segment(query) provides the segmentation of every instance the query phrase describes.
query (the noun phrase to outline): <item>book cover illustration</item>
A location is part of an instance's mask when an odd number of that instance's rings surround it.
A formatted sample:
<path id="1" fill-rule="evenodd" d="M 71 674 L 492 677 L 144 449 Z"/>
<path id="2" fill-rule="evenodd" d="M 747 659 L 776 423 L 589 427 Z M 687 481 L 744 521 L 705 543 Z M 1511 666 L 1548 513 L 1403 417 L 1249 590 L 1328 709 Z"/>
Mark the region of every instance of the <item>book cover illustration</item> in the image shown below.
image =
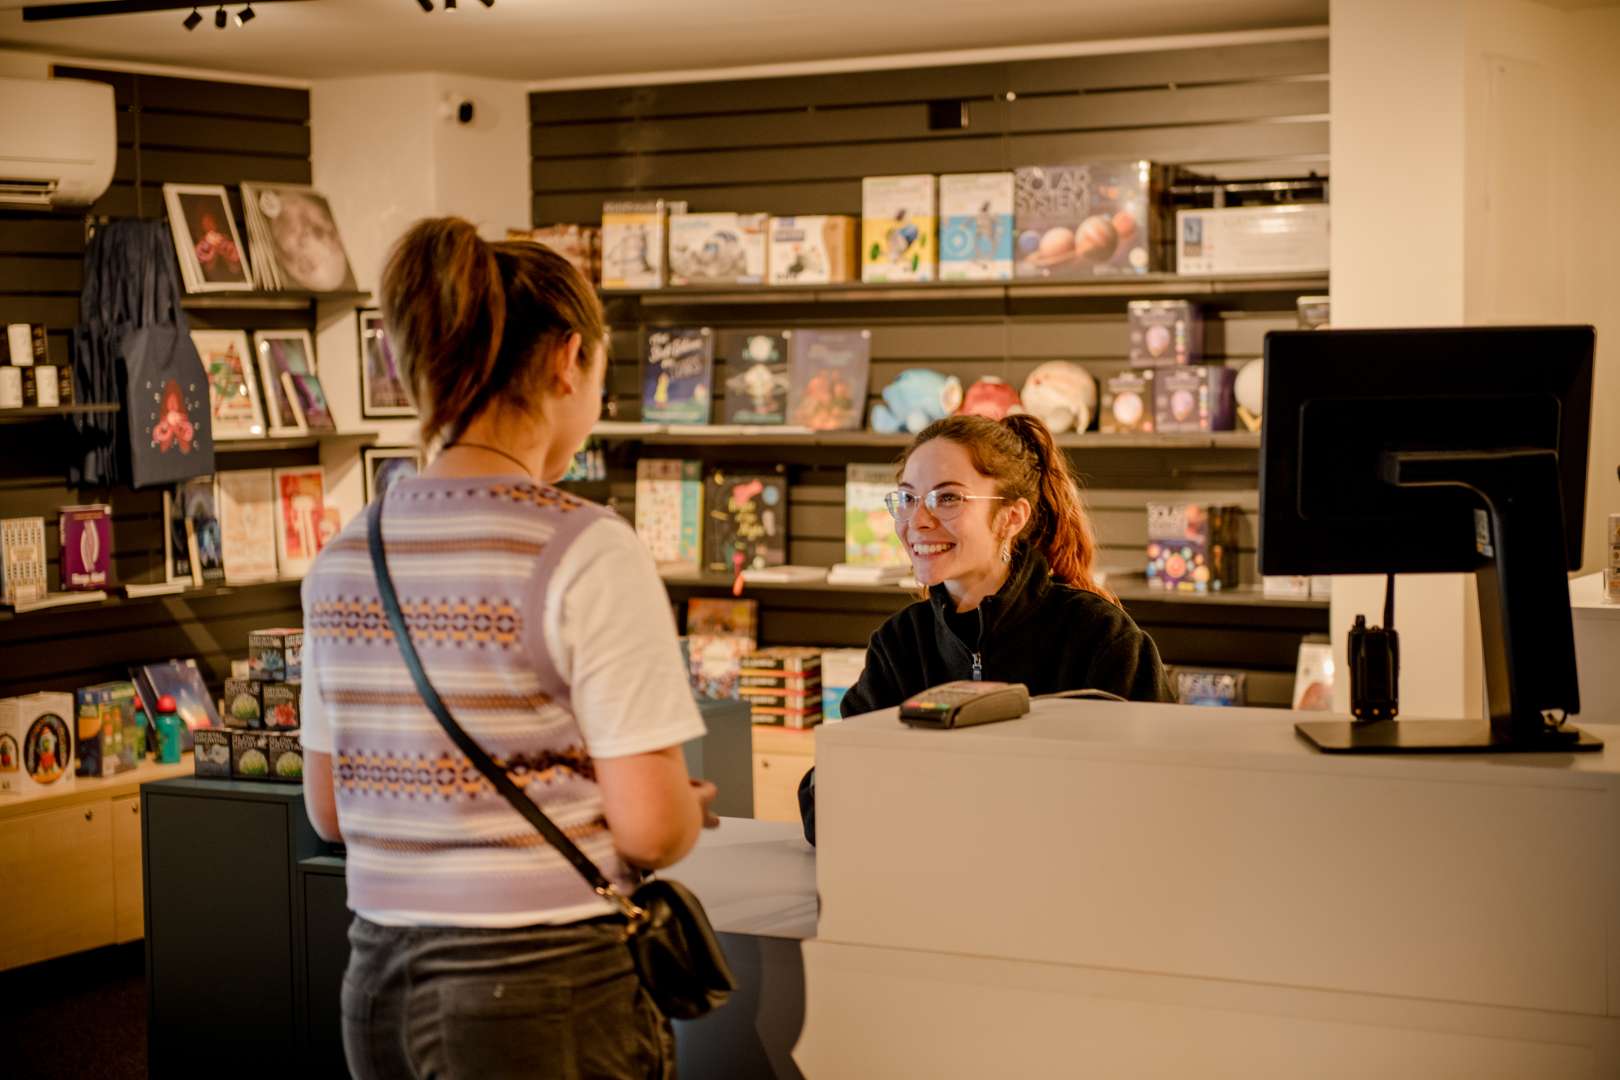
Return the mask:
<path id="1" fill-rule="evenodd" d="M 25 517 L 0 520 L 0 599 L 9 604 L 34 602 L 43 599 L 47 592 L 45 527 L 43 517 Z"/>
<path id="2" fill-rule="evenodd" d="M 610 201 L 603 204 L 601 285 L 607 289 L 627 289 L 660 288 L 664 283 L 664 264 L 666 205 L 662 200 L 647 201 Z"/>
<path id="3" fill-rule="evenodd" d="M 266 433 L 265 415 L 252 365 L 252 355 L 246 332 L 240 331 L 220 331 L 192 330 L 191 335 L 208 378 L 214 439 L 221 440 L 261 437 Z"/>
<path id="4" fill-rule="evenodd" d="M 738 681 L 742 658 L 756 650 L 758 610 L 757 601 L 704 598 L 692 598 L 688 600 L 686 625 L 688 650 L 693 690 L 699 697 L 734 700 L 738 698 Z"/>
<path id="5" fill-rule="evenodd" d="M 223 575 L 226 583 L 233 584 L 272 580 L 277 577 L 276 536 L 276 504 L 272 470 L 262 469 L 221 472 L 216 477 L 216 501 L 223 559 Z"/>
<path id="6" fill-rule="evenodd" d="M 202 476 L 175 484 L 175 501 L 179 508 L 185 548 L 188 552 L 189 578 L 196 585 L 217 584 L 225 579 L 222 533 L 215 497 L 214 476 Z"/>
<path id="7" fill-rule="evenodd" d="M 1144 274 L 1155 268 L 1155 249 L 1166 244 L 1154 168 L 1146 161 L 1019 168 L 1015 175 L 1016 276 L 1036 278 Z"/>
<path id="8" fill-rule="evenodd" d="M 299 435 L 308 433 L 301 423 L 302 416 L 284 387 L 282 374 L 306 374 L 315 372 L 315 357 L 313 343 L 307 330 L 257 332 L 254 337 L 261 379 L 265 393 L 269 432 L 273 436 Z"/>
<path id="9" fill-rule="evenodd" d="M 652 330 L 648 332 L 643 377 L 643 420 L 656 423 L 689 424 L 706 424 L 710 421 L 714 348 L 713 333 L 708 327 Z"/>
<path id="10" fill-rule="evenodd" d="M 862 183 L 862 280 L 866 282 L 922 282 L 934 280 L 937 262 L 935 177 L 930 174 L 897 176 L 865 177 Z"/>
<path id="11" fill-rule="evenodd" d="M 108 585 L 111 544 L 111 507 L 103 504 L 62 507 L 59 521 L 61 545 L 61 584 L 64 591 L 90 591 L 103 589 Z"/>
<path id="12" fill-rule="evenodd" d="M 883 500 L 896 486 L 894 465 L 848 464 L 846 468 L 845 512 L 845 564 L 861 566 L 909 566 L 909 559 L 897 531 L 895 523 Z"/>
<path id="13" fill-rule="evenodd" d="M 768 216 L 763 214 L 712 213 L 708 214 L 671 214 L 668 220 L 669 274 L 671 286 L 698 286 L 720 284 L 761 284 L 765 278 Z"/>
<path id="14" fill-rule="evenodd" d="M 716 352 L 725 372 L 724 421 L 728 424 L 782 425 L 786 422 L 790 380 L 788 372 L 789 333 L 780 331 L 724 331 L 718 335 Z"/>
<path id="15" fill-rule="evenodd" d="M 1014 175 L 1009 172 L 943 175 L 939 178 L 940 228 L 940 280 L 1010 280 L 1013 275 L 1013 213 Z"/>
<path id="16" fill-rule="evenodd" d="M 862 330 L 797 330 L 790 337 L 790 413 L 793 423 L 816 430 L 856 430 L 861 427 L 865 409 L 870 365 L 871 331 Z"/>
<path id="17" fill-rule="evenodd" d="M 273 477 L 277 502 L 277 556 L 280 573 L 282 577 L 301 577 L 308 569 L 323 546 L 337 535 L 336 513 L 328 514 L 324 498 L 324 472 L 320 467 L 279 469 L 274 470 Z"/>
<path id="18" fill-rule="evenodd" d="M 201 673 L 193 660 L 172 660 L 165 662 L 145 665 L 137 671 L 146 682 L 143 687 L 139 678 L 135 681 L 144 700 L 150 693 L 148 717 L 155 716 L 156 701 L 165 695 L 173 697 L 176 704 L 176 713 L 182 720 L 188 732 L 201 728 L 218 728 L 223 726 L 212 697 L 205 684 Z"/>
<path id="19" fill-rule="evenodd" d="M 283 388 L 305 428 L 313 433 L 335 433 L 336 424 L 319 377 L 311 373 L 286 372 L 282 374 Z"/>
<path id="20" fill-rule="evenodd" d="M 638 461 L 635 494 L 635 529 L 661 571 L 698 572 L 702 561 L 703 487 L 701 462 L 695 461 L 642 458 Z"/>
<path id="21" fill-rule="evenodd" d="M 704 532 L 705 570 L 736 577 L 745 570 L 786 564 L 787 484 L 783 475 L 751 473 L 741 474 L 717 470 L 710 474 L 705 492 L 706 518 Z"/>

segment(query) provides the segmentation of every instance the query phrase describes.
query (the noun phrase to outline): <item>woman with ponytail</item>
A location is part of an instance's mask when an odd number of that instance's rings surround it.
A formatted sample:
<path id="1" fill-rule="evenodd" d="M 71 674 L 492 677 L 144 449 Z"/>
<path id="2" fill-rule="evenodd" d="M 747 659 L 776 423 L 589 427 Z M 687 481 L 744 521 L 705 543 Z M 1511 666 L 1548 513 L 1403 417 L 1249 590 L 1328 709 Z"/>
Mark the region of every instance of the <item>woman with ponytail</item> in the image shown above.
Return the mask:
<path id="1" fill-rule="evenodd" d="M 987 680 L 1025 683 L 1033 695 L 1076 689 L 1098 689 L 1132 701 L 1174 701 L 1156 646 L 1125 612 L 1095 574 L 1096 540 L 1067 460 L 1040 419 L 1017 414 L 999 422 L 976 416 L 954 416 L 936 422 L 919 433 L 899 462 L 897 490 L 888 496 L 888 505 L 918 580 L 928 589 L 928 598 L 893 615 L 870 639 L 864 672 L 842 701 L 845 716 L 896 706 L 927 688 L 955 680 Z M 815 843 L 813 769 L 800 785 L 800 805 L 807 839 Z"/>
<path id="2" fill-rule="evenodd" d="M 672 1029 L 636 976 L 623 914 L 594 890 L 453 744 L 417 692 L 383 611 L 371 558 L 369 513 L 379 512 L 387 567 L 421 665 L 455 721 L 626 896 L 643 871 L 683 858 L 712 816 L 713 785 L 688 779 L 680 744 L 705 733 L 680 656 L 672 615 L 653 561 L 623 518 L 555 488 L 599 416 L 606 365 L 604 312 L 588 280 L 554 252 L 529 242 L 486 243 L 466 220 L 419 221 L 397 244 L 382 275 L 381 298 L 388 335 L 422 419 L 421 441 L 438 452 L 420 476 L 398 480 L 322 552 L 304 581 L 303 734 L 306 807 L 320 835 L 345 842 L 351 948 L 342 990 L 343 1043 L 352 1076 L 370 1078 L 543 1076 L 668 1077 L 674 1069 Z"/>

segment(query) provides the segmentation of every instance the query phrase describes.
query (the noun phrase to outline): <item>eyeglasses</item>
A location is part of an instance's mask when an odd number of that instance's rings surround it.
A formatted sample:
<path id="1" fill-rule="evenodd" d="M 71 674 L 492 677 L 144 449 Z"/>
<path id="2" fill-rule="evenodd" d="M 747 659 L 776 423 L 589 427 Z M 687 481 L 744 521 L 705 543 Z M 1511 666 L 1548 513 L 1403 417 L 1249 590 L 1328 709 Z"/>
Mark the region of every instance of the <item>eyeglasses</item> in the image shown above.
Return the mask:
<path id="1" fill-rule="evenodd" d="M 897 522 L 904 522 L 912 519 L 920 505 L 925 506 L 933 517 L 940 521 L 949 521 L 959 517 L 969 500 L 1002 501 L 1004 497 L 994 496 L 969 495 L 955 490 L 935 489 L 922 496 L 906 490 L 896 490 L 885 495 L 884 500 L 886 507 Z"/>

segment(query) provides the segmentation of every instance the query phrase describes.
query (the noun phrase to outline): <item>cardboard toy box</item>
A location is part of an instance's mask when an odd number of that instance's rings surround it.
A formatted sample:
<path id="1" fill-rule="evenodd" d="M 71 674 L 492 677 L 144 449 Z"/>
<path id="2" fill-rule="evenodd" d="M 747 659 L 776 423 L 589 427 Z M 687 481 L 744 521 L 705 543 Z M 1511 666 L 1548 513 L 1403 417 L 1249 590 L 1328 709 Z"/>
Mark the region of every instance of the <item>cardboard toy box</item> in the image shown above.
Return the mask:
<path id="1" fill-rule="evenodd" d="M 768 282 L 773 285 L 839 284 L 857 280 L 857 228 L 853 217 L 839 215 L 770 217 L 767 268 Z"/>
<path id="2" fill-rule="evenodd" d="M 604 289 L 657 289 L 665 285 L 667 221 L 670 213 L 683 213 L 687 207 L 684 202 L 672 203 L 661 200 L 613 201 L 604 203 L 601 242 L 602 275 L 601 284 Z"/>
<path id="3" fill-rule="evenodd" d="M 1141 368 L 1198 363 L 1202 356 L 1203 336 L 1203 320 L 1198 306 L 1186 300 L 1133 300 L 1127 304 L 1131 365 Z"/>
<path id="4" fill-rule="evenodd" d="M 229 729 L 199 729 L 193 733 L 194 742 L 193 753 L 194 775 L 198 777 L 221 779 L 230 779 L 232 775 L 231 733 Z"/>
<path id="5" fill-rule="evenodd" d="M 1177 272 L 1185 275 L 1292 273 L 1327 272 L 1329 268 L 1329 206 L 1324 203 L 1208 209 L 1184 209 L 1177 212 Z"/>
<path id="6" fill-rule="evenodd" d="M 1154 369 L 1147 368 L 1121 372 L 1108 378 L 1103 389 L 1099 414 L 1099 430 L 1104 433 L 1151 433 L 1154 429 Z"/>
<path id="7" fill-rule="evenodd" d="M 1013 275 L 1013 227 L 1014 177 L 1011 172 L 948 174 L 939 177 L 939 205 L 940 227 L 939 280 L 1010 280 Z"/>
<path id="8" fill-rule="evenodd" d="M 1169 221 L 1163 198 L 1165 168 L 1144 161 L 1022 167 L 1015 172 L 1015 270 L 1017 278 L 1080 278 L 1145 274 L 1162 267 L 1167 257 Z"/>
<path id="9" fill-rule="evenodd" d="M 1163 367 L 1154 369 L 1153 396 L 1155 429 L 1161 433 L 1230 431 L 1235 423 L 1234 370 L 1214 365 L 1190 365 L 1183 367 Z"/>
<path id="10" fill-rule="evenodd" d="M 265 683 L 261 688 L 264 726 L 268 729 L 289 730 L 299 728 L 301 719 L 301 679 L 279 683 Z"/>
<path id="11" fill-rule="evenodd" d="M 1177 669 L 1176 677 L 1179 702 L 1184 705 L 1193 705 L 1227 707 L 1240 707 L 1246 704 L 1246 674 L 1242 672 L 1229 672 L 1187 669 Z"/>
<path id="12" fill-rule="evenodd" d="M 47 692 L 0 700 L 0 794 L 33 794 L 62 791 L 73 787 L 75 780 L 74 766 L 76 721 L 74 695 L 66 693 Z"/>
<path id="13" fill-rule="evenodd" d="M 301 783 L 303 774 L 303 754 L 299 732 L 295 730 L 282 732 L 233 730 L 229 732 L 230 744 L 230 765 L 232 778 L 242 780 Z"/>
<path id="14" fill-rule="evenodd" d="M 226 727 L 246 729 L 256 729 L 264 726 L 263 688 L 265 684 L 256 679 L 235 677 L 225 680 L 223 687 L 221 717 Z"/>
<path id="15" fill-rule="evenodd" d="M 77 714 L 76 773 L 81 776 L 104 777 L 135 768 L 144 756 L 145 744 L 144 730 L 136 719 L 136 694 L 134 684 L 126 680 L 80 688 L 75 694 Z"/>
<path id="16" fill-rule="evenodd" d="M 869 283 L 926 282 L 935 280 L 938 262 L 936 180 L 932 174 L 866 177 L 862 180 L 862 280 Z"/>
<path id="17" fill-rule="evenodd" d="M 766 280 L 768 219 L 766 214 L 711 213 L 707 214 L 671 214 L 668 220 L 669 285 L 674 286 L 692 286 L 760 284 Z"/>
<path id="18" fill-rule="evenodd" d="M 275 628 L 250 632 L 248 641 L 250 672 L 252 678 L 266 683 L 295 680 L 301 677 L 301 662 L 303 630 L 294 628 Z"/>
<path id="19" fill-rule="evenodd" d="M 1237 548 L 1241 507 L 1232 506 L 1177 503 L 1148 503 L 1148 536 L 1146 576 L 1149 585 L 1178 592 L 1207 592 L 1224 590 L 1239 585 Z"/>

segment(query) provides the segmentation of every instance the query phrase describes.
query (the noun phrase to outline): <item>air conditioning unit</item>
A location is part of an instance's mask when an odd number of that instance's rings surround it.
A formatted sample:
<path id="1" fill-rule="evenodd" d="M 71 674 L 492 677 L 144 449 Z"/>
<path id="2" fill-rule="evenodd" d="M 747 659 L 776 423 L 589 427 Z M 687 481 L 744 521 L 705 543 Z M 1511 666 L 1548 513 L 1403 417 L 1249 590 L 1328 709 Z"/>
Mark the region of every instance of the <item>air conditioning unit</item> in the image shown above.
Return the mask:
<path id="1" fill-rule="evenodd" d="M 110 85 L 79 80 L 30 80 L 0 77 L 0 195 L 0 207 L 51 209 L 89 206 L 105 192 L 113 176 L 117 148 L 114 94 Z"/>

